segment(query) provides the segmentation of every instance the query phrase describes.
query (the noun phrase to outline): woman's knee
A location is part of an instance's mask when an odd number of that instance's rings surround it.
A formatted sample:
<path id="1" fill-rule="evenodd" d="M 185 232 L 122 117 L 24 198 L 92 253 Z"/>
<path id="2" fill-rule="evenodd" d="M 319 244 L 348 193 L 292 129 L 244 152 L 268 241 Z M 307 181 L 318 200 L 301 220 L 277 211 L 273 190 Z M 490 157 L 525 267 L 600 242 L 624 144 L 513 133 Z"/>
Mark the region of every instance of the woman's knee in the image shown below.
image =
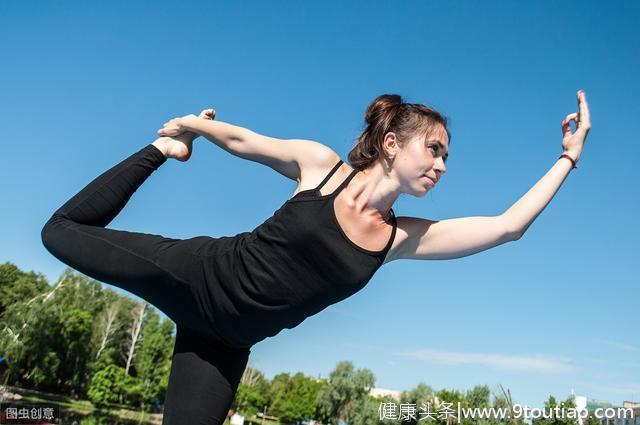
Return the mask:
<path id="1" fill-rule="evenodd" d="M 41 231 L 41 239 L 43 244 L 54 256 L 61 246 L 64 246 L 64 223 L 69 220 L 56 212 L 45 224 Z"/>

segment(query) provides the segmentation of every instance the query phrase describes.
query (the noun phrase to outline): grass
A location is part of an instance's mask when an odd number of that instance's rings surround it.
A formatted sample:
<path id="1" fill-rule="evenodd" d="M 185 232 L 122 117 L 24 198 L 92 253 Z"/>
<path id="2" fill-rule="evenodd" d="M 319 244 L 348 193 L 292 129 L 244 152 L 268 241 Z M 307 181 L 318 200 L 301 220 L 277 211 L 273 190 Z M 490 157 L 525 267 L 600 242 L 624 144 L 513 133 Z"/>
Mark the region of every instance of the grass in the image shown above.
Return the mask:
<path id="1" fill-rule="evenodd" d="M 132 410 L 124 408 L 120 405 L 112 404 L 109 408 L 105 409 L 96 408 L 89 400 L 76 400 L 66 396 L 62 395 L 33 392 L 29 390 L 15 387 L 11 387 L 9 391 L 19 394 L 23 397 L 20 402 L 33 403 L 57 406 L 61 410 L 72 411 L 81 415 L 86 415 L 98 413 L 116 417 L 120 419 L 134 421 L 150 422 L 152 418 L 151 414 L 137 410 Z M 249 425 L 254 424 L 262 425 L 262 418 L 255 417 L 245 417 L 245 424 Z M 281 425 L 282 422 L 265 419 L 264 425 Z M 230 425 L 229 419 L 226 419 L 223 425 Z M 154 415 L 156 420 L 160 420 L 159 416 Z"/>
<path id="2" fill-rule="evenodd" d="M 151 421 L 152 416 L 147 412 L 142 412 L 138 410 L 132 410 L 124 408 L 120 405 L 112 405 L 106 409 L 96 408 L 89 400 L 75 400 L 69 397 L 54 394 L 36 393 L 20 388 L 12 387 L 10 390 L 22 396 L 21 402 L 30 403 L 34 403 L 57 406 L 60 410 L 71 411 L 84 416 L 85 415 L 98 413 L 116 417 L 120 419 L 147 422 Z"/>

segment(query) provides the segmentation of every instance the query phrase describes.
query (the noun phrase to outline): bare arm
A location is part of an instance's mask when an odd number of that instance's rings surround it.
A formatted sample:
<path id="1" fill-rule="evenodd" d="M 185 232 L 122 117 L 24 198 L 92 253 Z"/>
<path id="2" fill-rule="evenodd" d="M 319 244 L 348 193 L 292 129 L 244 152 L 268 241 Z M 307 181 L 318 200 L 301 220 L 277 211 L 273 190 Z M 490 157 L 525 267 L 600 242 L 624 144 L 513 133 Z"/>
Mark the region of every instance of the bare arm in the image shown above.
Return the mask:
<path id="1" fill-rule="evenodd" d="M 560 158 L 550 170 L 519 200 L 503 214 L 510 229 L 515 229 L 518 234 L 522 235 L 553 198 L 573 167 L 569 159 Z M 585 140 L 591 127 L 589 110 L 584 92 L 578 91 L 578 102 L 579 112 L 570 114 L 563 120 L 562 125 L 563 138 L 562 143 L 565 153 L 577 162 L 581 155 Z M 571 120 L 576 121 L 576 131 L 572 135 L 570 125 Z"/>
<path id="2" fill-rule="evenodd" d="M 413 217 L 398 217 L 398 227 L 397 234 L 398 246 L 387 255 L 385 262 L 400 259 L 441 260 L 459 258 L 479 252 L 516 239 L 516 235 L 509 232 L 505 222 L 502 216 L 478 216 L 449 219 L 437 221 Z"/>
<path id="3" fill-rule="evenodd" d="M 524 195 L 501 216 L 507 228 L 512 229 L 513 234 L 519 238 L 528 228 L 538 216 L 543 211 L 553 198 L 568 175 L 572 168 L 572 163 L 564 158 L 560 158 L 544 176 Z"/>
<path id="4" fill-rule="evenodd" d="M 239 149 L 239 145 L 251 138 L 257 136 L 251 130 L 224 122 L 215 120 L 202 120 L 188 116 L 183 119 L 181 128 L 185 131 L 190 131 L 206 138 L 218 146 L 232 154 L 237 155 Z"/>
<path id="5" fill-rule="evenodd" d="M 572 168 L 571 160 L 560 158 L 552 167 L 530 190 L 503 214 L 489 217 L 468 217 L 437 221 L 402 216 L 398 220 L 398 229 L 400 241 L 391 259 L 449 259 L 467 256 L 520 238 L 535 219 L 545 208 L 557 192 Z M 562 143 L 565 153 L 578 161 L 587 135 L 590 128 L 590 117 L 584 93 L 578 92 L 579 113 L 570 114 L 562 122 L 563 139 Z M 569 122 L 573 120 L 577 122 L 576 131 L 572 135 Z"/>
<path id="6" fill-rule="evenodd" d="M 543 210 L 557 191 L 571 169 L 571 162 L 562 158 L 519 200 L 503 214 L 496 216 L 482 216 L 458 218 L 436 221 L 411 217 L 400 217 L 398 221 L 399 237 L 405 236 L 402 245 L 398 247 L 397 258 L 418 259 L 452 259 L 471 255 L 520 238 L 526 229 Z"/>
<path id="7" fill-rule="evenodd" d="M 241 158 L 261 163 L 270 167 L 281 174 L 293 180 L 301 181 L 302 170 L 312 170 L 316 167 L 326 166 L 326 162 L 333 163 L 338 156 L 332 149 L 315 141 L 299 139 L 280 139 L 262 135 L 242 127 L 219 121 L 201 119 L 193 115 L 189 115 L 169 121 L 158 133 L 169 136 L 188 131 L 204 137 L 228 152 Z"/>

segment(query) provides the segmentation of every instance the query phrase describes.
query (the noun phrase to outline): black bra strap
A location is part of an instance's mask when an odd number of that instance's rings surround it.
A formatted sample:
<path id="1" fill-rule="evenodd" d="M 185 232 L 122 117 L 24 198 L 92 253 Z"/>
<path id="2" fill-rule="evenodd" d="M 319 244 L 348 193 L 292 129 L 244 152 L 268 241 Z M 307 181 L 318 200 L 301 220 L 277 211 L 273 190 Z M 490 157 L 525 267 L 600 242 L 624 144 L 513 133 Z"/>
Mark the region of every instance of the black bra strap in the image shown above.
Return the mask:
<path id="1" fill-rule="evenodd" d="M 358 173 L 358 172 L 357 168 L 351 171 L 351 172 L 335 190 L 334 189 L 333 195 L 337 195 L 344 187 L 346 187 L 353 177 Z"/>
<path id="2" fill-rule="evenodd" d="M 397 219 L 393 210 L 393 208 L 390 208 L 390 212 L 392 221 L 392 232 L 389 240 L 383 251 L 385 255 L 392 245 L 396 235 L 397 227 Z"/>
<path id="3" fill-rule="evenodd" d="M 320 191 L 320 190 L 324 185 L 339 168 L 342 164 L 344 162 L 340 159 L 339 161 L 327 175 L 321 183 L 315 189 L 315 190 Z"/>

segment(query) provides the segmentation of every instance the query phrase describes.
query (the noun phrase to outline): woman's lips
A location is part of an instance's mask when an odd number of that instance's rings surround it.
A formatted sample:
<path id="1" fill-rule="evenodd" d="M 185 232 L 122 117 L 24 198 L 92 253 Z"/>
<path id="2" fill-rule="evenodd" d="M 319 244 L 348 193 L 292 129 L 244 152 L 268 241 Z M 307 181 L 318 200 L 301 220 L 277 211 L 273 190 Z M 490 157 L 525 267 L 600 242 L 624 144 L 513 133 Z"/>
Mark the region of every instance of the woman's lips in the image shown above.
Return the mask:
<path id="1" fill-rule="evenodd" d="M 432 186 L 435 186 L 436 185 L 436 181 L 430 177 L 428 176 L 424 176 L 430 181 Z"/>

